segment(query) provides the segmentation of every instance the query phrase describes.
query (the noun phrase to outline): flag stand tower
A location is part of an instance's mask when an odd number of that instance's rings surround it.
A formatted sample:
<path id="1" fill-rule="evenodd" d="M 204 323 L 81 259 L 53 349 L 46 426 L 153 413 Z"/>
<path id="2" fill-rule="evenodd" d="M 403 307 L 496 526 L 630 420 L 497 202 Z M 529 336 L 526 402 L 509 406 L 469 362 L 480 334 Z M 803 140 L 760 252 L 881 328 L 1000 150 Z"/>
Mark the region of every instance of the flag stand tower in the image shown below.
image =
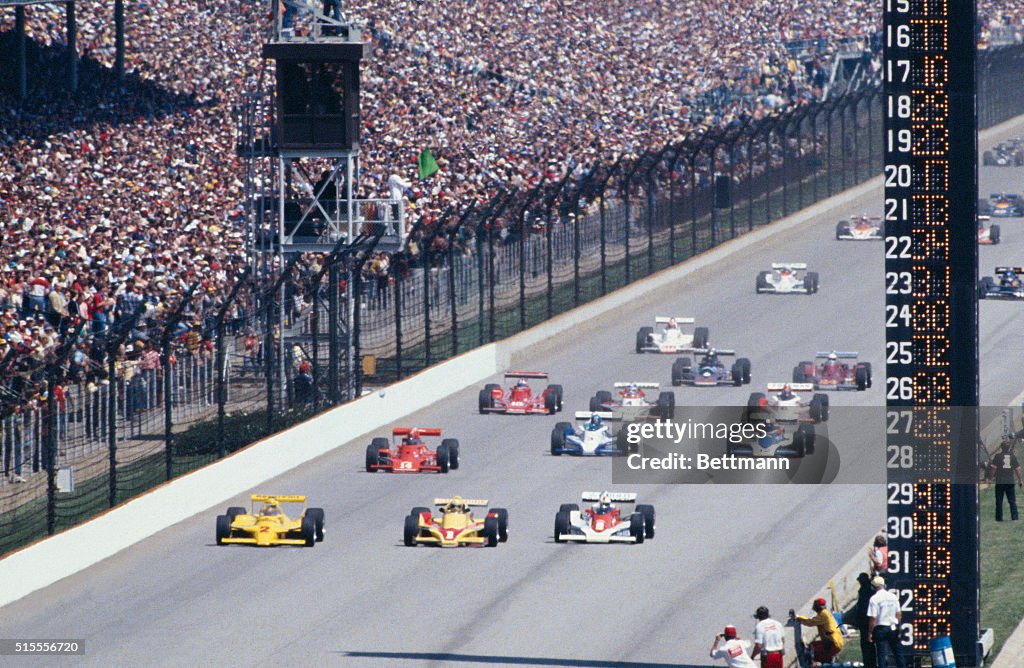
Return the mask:
<path id="1" fill-rule="evenodd" d="M 273 285 L 276 276 L 296 253 L 323 253 L 329 266 L 327 289 L 314 293 L 314 332 L 284 313 L 285 286 L 277 297 L 279 336 L 275 336 L 276 368 L 281 406 L 288 400 L 288 367 L 297 349 L 309 360 L 329 359 L 327 373 L 319 374 L 314 361 L 314 376 L 329 379 L 325 392 L 331 404 L 357 397 L 360 389 L 360 369 L 356 367 L 357 346 L 355 289 L 340 290 L 338 285 L 355 286 L 354 273 L 361 269 L 350 260 L 369 247 L 392 252 L 403 245 L 405 232 L 403 200 L 359 198 L 360 65 L 371 53 L 360 25 L 341 16 L 340 8 L 330 17 L 320 11 L 321 3 L 304 0 L 269 0 L 273 23 L 263 47 L 258 90 L 245 95 L 246 102 L 239 107 L 240 127 L 239 155 L 245 160 L 246 240 L 258 285 Z M 272 92 L 265 84 L 264 74 L 274 72 Z M 318 337 L 324 322 L 329 336 Z M 315 349 L 327 344 L 327 356 Z"/>

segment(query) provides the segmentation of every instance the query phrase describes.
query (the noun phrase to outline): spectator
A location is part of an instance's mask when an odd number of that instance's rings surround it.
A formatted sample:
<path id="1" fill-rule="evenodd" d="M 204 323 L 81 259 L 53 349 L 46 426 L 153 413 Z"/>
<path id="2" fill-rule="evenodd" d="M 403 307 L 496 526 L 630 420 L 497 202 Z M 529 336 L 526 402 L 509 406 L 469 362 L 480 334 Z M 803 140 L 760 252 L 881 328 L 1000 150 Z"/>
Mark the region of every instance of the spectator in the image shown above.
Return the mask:
<path id="1" fill-rule="evenodd" d="M 897 668 L 905 668 L 905 663 L 901 648 L 899 627 L 901 619 L 901 612 L 899 602 L 896 596 L 887 590 L 885 581 L 882 576 L 875 576 L 871 582 L 875 592 L 870 599 L 867 607 L 868 631 L 874 645 L 876 660 L 878 668 L 887 668 L 886 647 L 891 651 Z"/>
<path id="2" fill-rule="evenodd" d="M 748 654 L 750 647 L 750 642 L 739 638 L 735 626 L 727 625 L 721 634 L 716 635 L 709 653 L 710 659 L 721 659 L 725 661 L 728 668 L 756 668 L 756 664 Z"/>
<path id="3" fill-rule="evenodd" d="M 784 648 L 784 629 L 781 623 L 771 618 L 768 608 L 764 606 L 759 606 L 754 615 L 758 621 L 755 626 L 753 635 L 754 643 L 750 658 L 755 659 L 760 655 L 761 659 L 761 668 L 783 668 Z"/>
<path id="4" fill-rule="evenodd" d="M 1003 502 L 1005 498 L 1009 506 L 1011 520 L 1015 521 L 1019 519 L 1015 490 L 1015 481 L 1018 486 L 1024 487 L 1024 480 L 1022 480 L 1020 466 L 1014 452 L 1013 445 L 1014 441 L 1010 438 L 1005 438 L 1000 445 L 1000 451 L 993 455 L 989 470 L 994 474 L 996 498 L 995 519 L 999 522 L 1003 521 Z"/>
<path id="5" fill-rule="evenodd" d="M 811 608 L 815 611 L 815 616 L 809 617 L 796 615 L 791 609 L 790 618 L 805 626 L 816 627 L 818 634 L 818 638 L 810 643 L 814 660 L 823 663 L 832 661 L 842 649 L 844 642 L 841 632 L 833 616 L 827 608 L 827 603 L 824 598 L 816 598 Z"/>
<path id="6" fill-rule="evenodd" d="M 850 619 L 852 624 L 858 631 L 862 660 L 865 668 L 877 668 L 874 646 L 871 639 L 871 633 L 869 628 L 867 612 L 869 602 L 874 593 L 874 589 L 871 585 L 871 576 L 867 573 L 862 572 L 858 576 L 859 587 L 857 601 Z"/>
<path id="7" fill-rule="evenodd" d="M 888 572 L 888 550 L 886 537 L 883 533 L 879 533 L 875 538 L 872 545 L 868 550 L 869 558 L 869 568 L 871 577 Z"/>

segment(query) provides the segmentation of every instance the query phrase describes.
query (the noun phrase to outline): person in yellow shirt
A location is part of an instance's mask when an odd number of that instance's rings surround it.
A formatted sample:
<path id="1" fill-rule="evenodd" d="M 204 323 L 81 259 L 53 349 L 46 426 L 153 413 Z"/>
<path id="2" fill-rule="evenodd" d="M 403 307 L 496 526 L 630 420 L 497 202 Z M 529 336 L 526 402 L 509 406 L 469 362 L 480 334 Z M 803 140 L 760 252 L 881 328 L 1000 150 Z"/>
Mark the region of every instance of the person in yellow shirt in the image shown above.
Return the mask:
<path id="1" fill-rule="evenodd" d="M 790 609 L 790 619 L 794 619 L 804 626 L 816 627 L 818 632 L 818 639 L 812 641 L 811 646 L 815 662 L 825 663 L 833 661 L 842 649 L 844 642 L 842 634 L 834 618 L 827 608 L 827 604 L 824 598 L 817 598 L 812 605 L 815 615 L 811 617 L 797 616 L 794 611 Z"/>

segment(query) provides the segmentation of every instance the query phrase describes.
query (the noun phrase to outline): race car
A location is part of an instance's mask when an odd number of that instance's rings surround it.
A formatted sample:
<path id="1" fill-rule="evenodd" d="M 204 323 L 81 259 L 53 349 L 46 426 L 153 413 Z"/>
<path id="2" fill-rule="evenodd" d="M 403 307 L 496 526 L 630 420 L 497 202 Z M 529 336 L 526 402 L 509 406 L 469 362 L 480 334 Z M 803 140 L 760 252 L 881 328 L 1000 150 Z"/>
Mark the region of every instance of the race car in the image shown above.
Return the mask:
<path id="1" fill-rule="evenodd" d="M 814 390 L 855 390 L 862 391 L 872 386 L 872 377 L 871 364 L 867 362 L 858 362 L 848 363 L 839 360 L 857 360 L 858 352 L 817 352 L 814 361 L 801 361 L 793 369 L 792 379 L 794 383 L 810 383 Z"/>
<path id="2" fill-rule="evenodd" d="M 836 226 L 835 236 L 837 240 L 880 240 L 883 236 L 881 216 L 869 216 L 863 213 L 862 215 L 838 222 Z"/>
<path id="3" fill-rule="evenodd" d="M 978 284 L 978 299 L 1008 299 L 1012 300 L 1024 298 L 1024 267 L 997 266 L 995 270 L 995 277 L 987 276 L 982 278 Z"/>
<path id="4" fill-rule="evenodd" d="M 728 369 L 720 357 L 725 356 L 735 356 L 735 351 L 710 348 L 693 351 L 703 356 L 695 367 L 690 357 L 680 357 L 675 360 L 672 367 L 671 376 L 673 386 L 685 385 L 702 386 L 711 386 L 723 384 L 738 386 L 750 383 L 750 360 L 746 358 L 738 358 Z"/>
<path id="5" fill-rule="evenodd" d="M 590 411 L 610 411 L 618 418 L 629 420 L 639 419 L 654 415 L 668 419 L 674 415 L 675 395 L 670 391 L 658 392 L 661 384 L 650 382 L 616 382 L 613 386 L 617 392 L 599 391 L 590 399 L 589 406 Z M 657 394 L 655 401 L 643 391 L 654 390 L 651 395 Z"/>
<path id="6" fill-rule="evenodd" d="M 508 540 L 508 511 L 503 508 L 492 508 L 481 518 L 474 517 L 471 507 L 488 507 L 488 501 L 479 499 L 466 499 L 456 496 L 449 498 L 436 498 L 433 504 L 439 508 L 434 514 L 427 507 L 414 507 L 405 519 L 403 541 L 406 546 L 433 545 L 444 547 L 472 546 L 477 547 L 494 547 Z"/>
<path id="7" fill-rule="evenodd" d="M 751 423 L 761 422 L 764 426 L 764 435 L 743 443 L 728 443 L 726 447 L 727 454 L 738 456 L 769 457 L 789 457 L 800 458 L 814 453 L 816 436 L 813 424 L 802 423 L 792 432 L 777 423 L 772 415 L 763 413 L 752 416 Z"/>
<path id="8" fill-rule="evenodd" d="M 999 224 L 991 224 L 991 217 L 986 215 L 978 215 L 978 243 L 982 245 L 994 245 L 999 243 L 1001 238 L 1001 230 Z"/>
<path id="9" fill-rule="evenodd" d="M 691 317 L 673 317 L 657 316 L 655 320 L 655 327 L 644 326 L 639 329 L 636 335 L 636 353 L 641 354 L 647 352 L 676 354 L 706 347 L 708 342 L 708 327 L 695 327 L 692 334 L 684 333 L 679 325 L 691 325 L 695 323 L 695 319 Z"/>
<path id="10" fill-rule="evenodd" d="M 524 415 L 533 414 L 549 415 L 561 411 L 563 404 L 563 391 L 561 385 L 549 384 L 542 393 L 535 394 L 527 381 L 533 379 L 548 379 L 548 374 L 544 372 L 509 371 L 504 374 L 505 379 L 517 379 L 504 393 L 498 384 L 488 384 L 479 392 L 479 413 L 500 413 Z"/>
<path id="11" fill-rule="evenodd" d="M 435 472 L 446 473 L 459 467 L 459 442 L 455 439 L 444 439 L 435 451 L 427 447 L 423 440 L 424 437 L 438 437 L 442 435 L 442 430 L 437 428 L 417 428 L 397 427 L 392 430 L 394 446 L 384 437 L 375 437 L 366 449 L 366 472 L 385 471 L 399 473 Z"/>
<path id="12" fill-rule="evenodd" d="M 636 504 L 637 493 L 616 493 L 606 492 L 582 492 L 582 502 L 594 504 L 581 511 L 578 504 L 562 504 L 555 517 L 554 540 L 558 542 L 614 543 L 642 543 L 647 539 L 653 539 L 655 535 L 655 510 L 653 505 L 636 505 L 634 512 L 624 516 L 620 507 L 615 503 Z"/>
<path id="13" fill-rule="evenodd" d="M 324 536 L 324 511 L 320 508 L 306 508 L 306 496 L 251 495 L 252 510 L 248 513 L 244 507 L 229 507 L 224 515 L 216 517 L 216 545 L 233 544 L 251 544 L 259 546 L 296 545 L 311 547 L 317 542 L 322 541 Z M 302 509 L 297 518 L 291 519 L 281 510 L 281 504 L 302 504 Z"/>
<path id="14" fill-rule="evenodd" d="M 1024 201 L 1019 194 L 1011 193 L 992 193 L 987 200 L 979 200 L 979 213 L 989 215 L 993 217 L 1020 217 L 1024 216 Z"/>
<path id="15" fill-rule="evenodd" d="M 1020 137 L 1001 142 L 989 150 L 984 151 L 982 157 L 983 166 L 1024 166 L 1024 138 L 1018 138 Z"/>
<path id="16" fill-rule="evenodd" d="M 625 430 L 613 431 L 611 425 L 615 418 L 612 412 L 590 412 L 582 411 L 575 414 L 576 420 L 583 422 L 577 429 L 567 422 L 560 422 L 556 424 L 551 433 L 550 451 L 553 456 L 559 456 L 563 454 L 585 456 L 612 456 L 625 455 L 638 448 L 627 443 Z"/>
<path id="17" fill-rule="evenodd" d="M 826 422 L 829 417 L 829 398 L 827 394 L 821 393 L 814 394 L 809 402 L 795 392 L 810 392 L 814 390 L 813 383 L 770 383 L 766 385 L 767 393 L 755 392 L 750 394 L 747 405 L 747 418 L 757 414 L 770 414 L 776 422 L 802 422 L 811 423 Z"/>
<path id="18" fill-rule="evenodd" d="M 797 293 L 810 295 L 818 292 L 819 282 L 818 273 L 806 271 L 807 267 L 806 263 L 772 263 L 770 271 L 763 271 L 758 274 L 756 281 L 756 294 L 782 294 Z"/>

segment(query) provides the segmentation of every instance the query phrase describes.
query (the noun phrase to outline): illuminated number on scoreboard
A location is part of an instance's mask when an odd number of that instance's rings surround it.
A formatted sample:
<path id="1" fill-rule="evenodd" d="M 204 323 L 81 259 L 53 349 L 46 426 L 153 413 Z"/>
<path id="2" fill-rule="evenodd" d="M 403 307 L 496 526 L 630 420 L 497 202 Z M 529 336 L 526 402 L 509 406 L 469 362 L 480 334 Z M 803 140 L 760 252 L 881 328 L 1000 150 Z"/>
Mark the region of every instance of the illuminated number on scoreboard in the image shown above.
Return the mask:
<path id="1" fill-rule="evenodd" d="M 954 569 L 954 537 L 976 535 L 969 530 L 956 533 L 961 519 L 951 478 L 958 445 L 971 426 L 950 409 L 977 405 L 977 363 L 973 346 L 977 303 L 967 292 L 975 285 L 974 268 L 977 263 L 975 169 L 977 155 L 970 130 L 974 125 L 974 2 L 963 0 L 885 0 L 883 20 L 883 93 L 879 101 L 883 117 L 883 207 L 885 362 L 887 509 L 885 532 L 889 539 L 887 585 L 897 596 L 903 616 L 898 637 L 917 655 L 926 654 L 929 639 L 949 635 L 959 656 L 973 647 L 978 635 L 967 641 L 971 624 L 977 625 L 977 603 L 969 594 L 977 585 L 977 572 L 965 587 L 951 587 L 951 577 L 961 577 L 961 568 Z"/>

